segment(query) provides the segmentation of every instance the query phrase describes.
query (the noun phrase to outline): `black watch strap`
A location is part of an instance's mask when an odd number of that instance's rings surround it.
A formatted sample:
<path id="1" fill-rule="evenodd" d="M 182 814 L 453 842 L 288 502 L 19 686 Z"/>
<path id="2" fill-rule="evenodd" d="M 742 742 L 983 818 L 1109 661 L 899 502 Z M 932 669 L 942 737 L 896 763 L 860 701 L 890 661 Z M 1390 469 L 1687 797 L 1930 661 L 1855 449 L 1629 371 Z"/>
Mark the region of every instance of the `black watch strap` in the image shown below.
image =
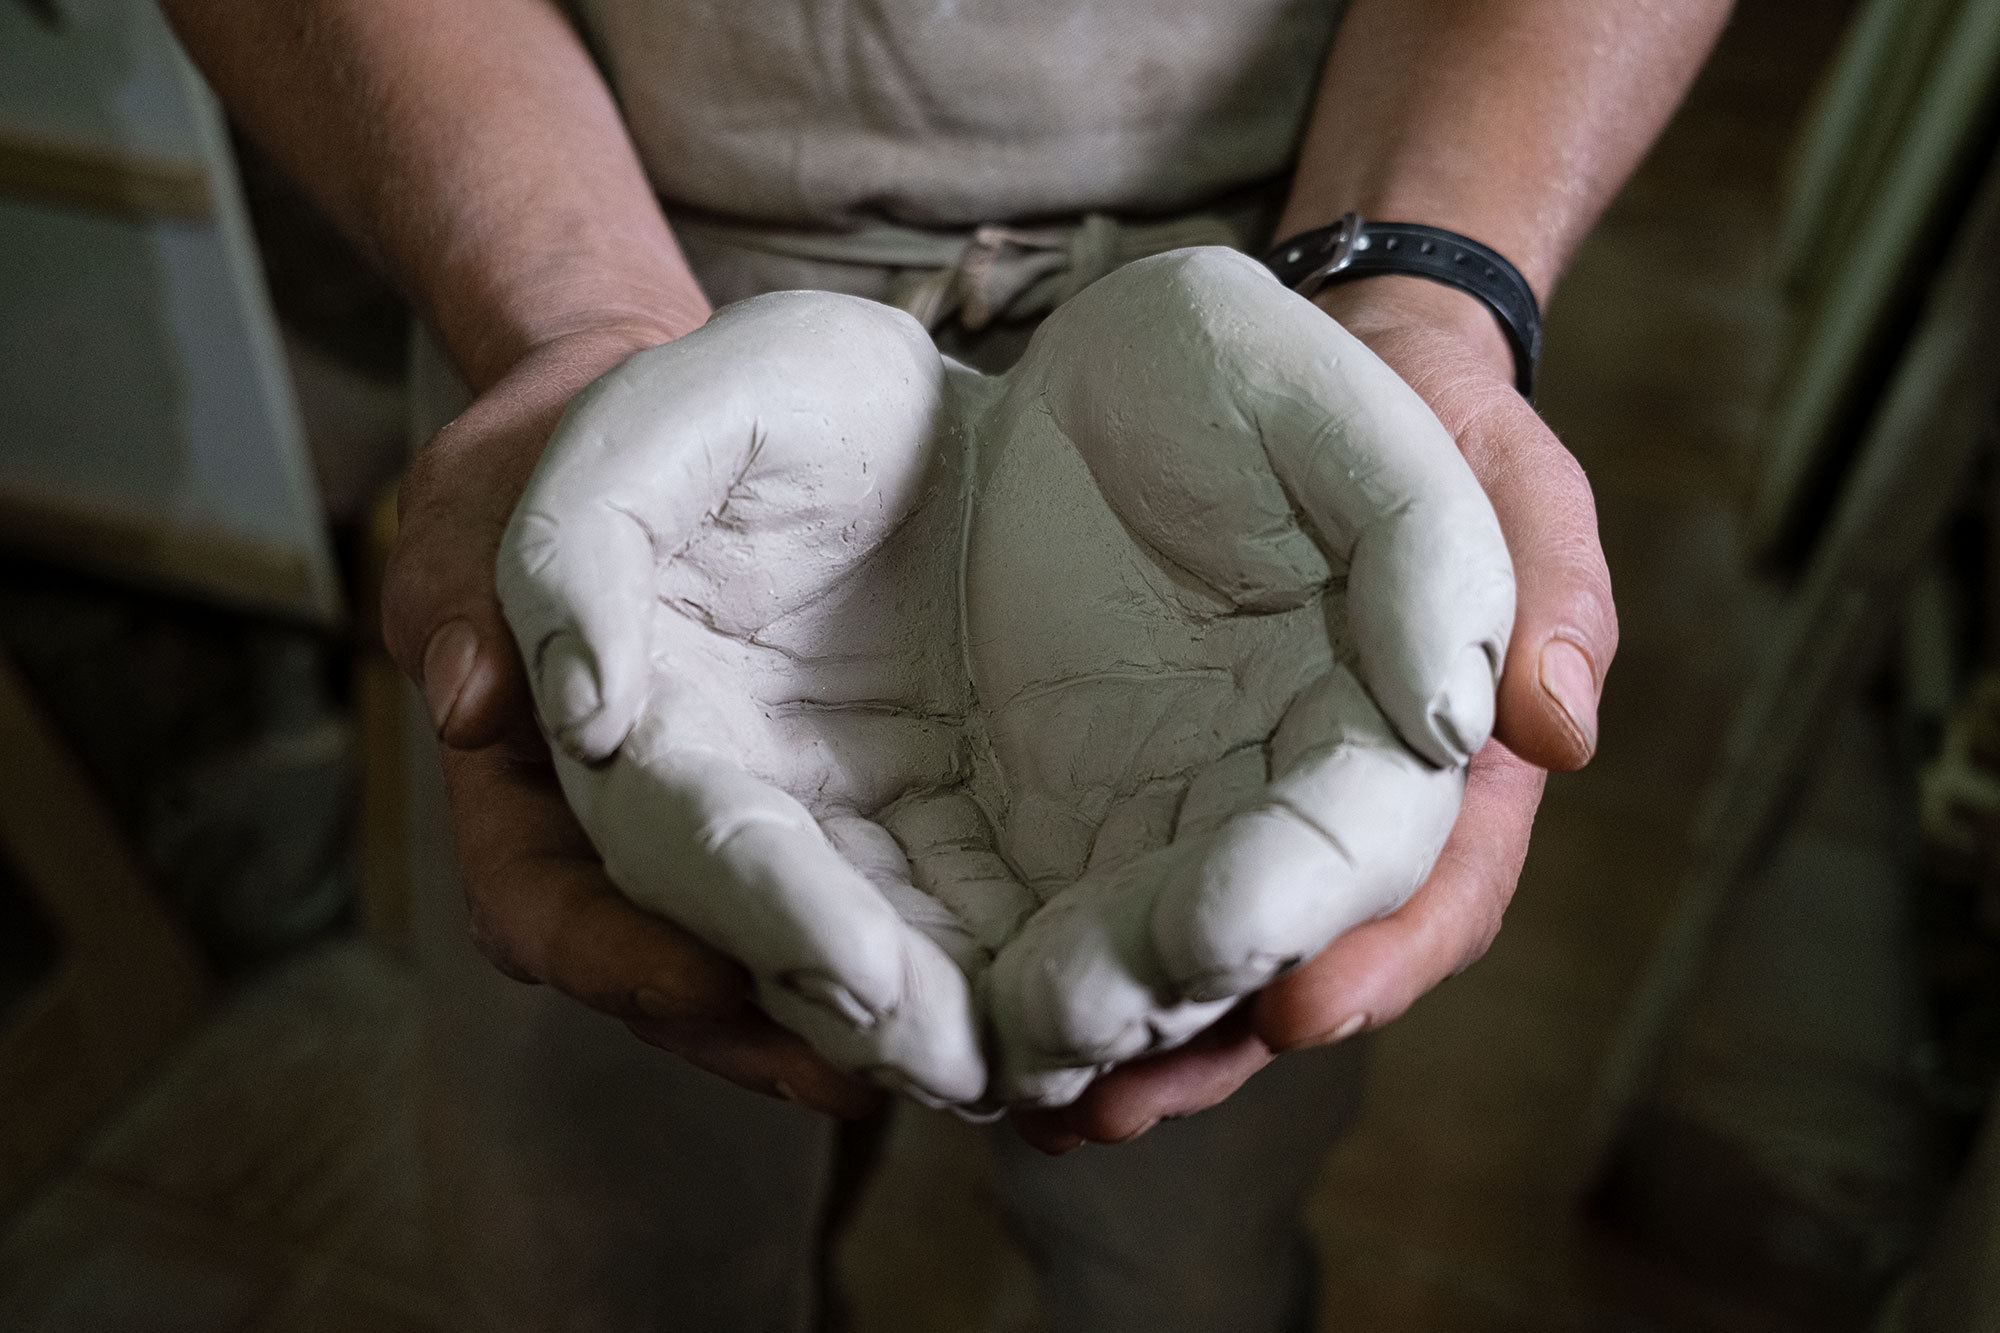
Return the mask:
<path id="1" fill-rule="evenodd" d="M 1271 249 L 1262 260 L 1284 285 L 1310 298 L 1326 285 L 1372 275 L 1396 273 L 1414 275 L 1461 289 L 1485 303 L 1494 313 L 1515 355 L 1518 391 L 1531 400 L 1541 341 L 1540 313 L 1534 293 L 1518 269 L 1496 251 L 1459 233 L 1420 224 L 1367 222 L 1351 211 L 1333 224 L 1294 236 Z"/>

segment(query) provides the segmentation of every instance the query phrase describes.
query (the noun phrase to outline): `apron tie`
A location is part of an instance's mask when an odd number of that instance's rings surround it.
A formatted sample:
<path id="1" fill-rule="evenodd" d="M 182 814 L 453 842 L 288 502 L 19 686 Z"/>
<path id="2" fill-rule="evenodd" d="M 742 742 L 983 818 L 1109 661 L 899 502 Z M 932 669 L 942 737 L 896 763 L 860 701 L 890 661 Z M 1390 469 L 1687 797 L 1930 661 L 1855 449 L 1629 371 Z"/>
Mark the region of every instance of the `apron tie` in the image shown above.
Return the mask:
<path id="1" fill-rule="evenodd" d="M 967 234 L 926 232 L 887 223 L 848 233 L 793 232 L 676 216 L 674 226 L 722 244 L 811 261 L 866 265 L 896 270 L 887 292 L 887 302 L 904 310 L 933 332 L 954 318 L 973 333 L 998 320 L 1023 320 L 1046 314 L 1097 279 L 1134 260 L 1191 246 L 1218 245 L 1241 248 L 1246 238 L 1220 217 L 1203 214 L 1151 223 L 1123 223 L 1105 214 L 1091 213 L 1072 225 L 1028 229 L 986 224 Z"/>

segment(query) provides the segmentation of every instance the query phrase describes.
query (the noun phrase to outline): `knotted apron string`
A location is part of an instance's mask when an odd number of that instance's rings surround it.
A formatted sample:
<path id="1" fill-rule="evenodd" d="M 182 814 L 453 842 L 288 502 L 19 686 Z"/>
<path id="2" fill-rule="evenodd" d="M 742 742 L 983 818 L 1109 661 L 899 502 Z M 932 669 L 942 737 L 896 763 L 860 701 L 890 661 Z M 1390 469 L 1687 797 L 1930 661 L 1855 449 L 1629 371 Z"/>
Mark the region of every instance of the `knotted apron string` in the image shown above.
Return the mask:
<path id="1" fill-rule="evenodd" d="M 1199 214 L 1156 222 L 1128 223 L 1094 212 L 1069 225 L 1026 228 L 986 225 L 965 233 L 926 231 L 884 223 L 845 233 L 789 231 L 675 214 L 674 227 L 710 243 L 808 261 L 870 266 L 893 271 L 887 302 L 907 311 L 933 333 L 955 317 L 967 330 L 976 332 L 997 320 L 1022 320 L 1046 314 L 1097 279 L 1134 260 L 1190 246 L 1218 245 L 1242 248 L 1253 239 L 1219 215 Z"/>

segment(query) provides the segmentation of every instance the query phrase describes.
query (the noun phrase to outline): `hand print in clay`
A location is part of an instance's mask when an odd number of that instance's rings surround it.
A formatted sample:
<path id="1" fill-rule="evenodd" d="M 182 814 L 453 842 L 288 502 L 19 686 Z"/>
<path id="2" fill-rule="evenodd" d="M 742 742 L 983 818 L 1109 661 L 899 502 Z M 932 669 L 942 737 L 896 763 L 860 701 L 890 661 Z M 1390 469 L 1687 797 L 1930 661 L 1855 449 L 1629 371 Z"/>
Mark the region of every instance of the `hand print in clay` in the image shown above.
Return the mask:
<path id="1" fill-rule="evenodd" d="M 577 398 L 551 441 L 504 540 L 498 577 L 568 798 L 622 891 L 745 963 L 763 1007 L 842 1067 L 936 1105 L 1065 1104 L 1107 1066 L 1178 1044 L 1341 932 L 1398 907 L 1428 872 L 1458 811 L 1467 757 L 1486 740 L 1514 600 L 1511 567 L 1494 515 L 1450 438 L 1414 393 L 1352 336 L 1240 254 L 1200 248 L 1137 262 L 1096 283 L 1049 317 L 1014 370 L 989 378 L 942 359 L 916 322 L 890 308 L 830 293 L 780 293 L 731 306 L 695 334 L 632 358 Z"/>

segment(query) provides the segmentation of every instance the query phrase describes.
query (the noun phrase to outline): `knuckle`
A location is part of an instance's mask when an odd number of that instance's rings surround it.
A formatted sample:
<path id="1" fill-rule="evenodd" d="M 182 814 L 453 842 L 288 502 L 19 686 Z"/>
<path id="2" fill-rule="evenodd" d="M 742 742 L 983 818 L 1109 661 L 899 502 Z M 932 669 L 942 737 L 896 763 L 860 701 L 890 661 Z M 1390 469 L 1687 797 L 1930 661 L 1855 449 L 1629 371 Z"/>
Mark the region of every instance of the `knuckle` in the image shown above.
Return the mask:
<path id="1" fill-rule="evenodd" d="M 1496 906 L 1480 914 L 1476 920 L 1459 958 L 1448 975 L 1457 976 L 1485 956 L 1497 938 L 1502 924 L 1502 911 Z"/>
<path id="2" fill-rule="evenodd" d="M 1535 459 L 1543 473 L 1543 485 L 1572 494 L 1594 507 L 1594 495 L 1586 470 L 1579 459 L 1552 432 L 1545 429 L 1537 435 L 1542 445 Z"/>
<path id="3" fill-rule="evenodd" d="M 1484 956 L 1491 948 L 1501 930 L 1505 913 L 1516 887 L 1521 867 L 1520 861 L 1510 858 L 1506 863 L 1490 866 L 1474 878 L 1475 890 L 1460 904 L 1455 925 L 1460 936 L 1455 958 L 1450 956 L 1448 975 L 1456 976 Z"/>
<path id="4" fill-rule="evenodd" d="M 1126 1006 L 1102 996 L 1087 995 L 1088 987 L 1064 988 L 1050 978 L 1035 1006 L 1039 1011 L 1038 1036 L 1045 1050 L 1058 1057 L 1094 1060 L 1116 1045 L 1133 1020 Z"/>
<path id="5" fill-rule="evenodd" d="M 449 451 L 445 443 L 450 432 L 448 428 L 415 453 L 406 468 L 398 489 L 397 503 L 399 520 L 405 523 L 426 510 L 445 489 L 445 457 Z"/>

